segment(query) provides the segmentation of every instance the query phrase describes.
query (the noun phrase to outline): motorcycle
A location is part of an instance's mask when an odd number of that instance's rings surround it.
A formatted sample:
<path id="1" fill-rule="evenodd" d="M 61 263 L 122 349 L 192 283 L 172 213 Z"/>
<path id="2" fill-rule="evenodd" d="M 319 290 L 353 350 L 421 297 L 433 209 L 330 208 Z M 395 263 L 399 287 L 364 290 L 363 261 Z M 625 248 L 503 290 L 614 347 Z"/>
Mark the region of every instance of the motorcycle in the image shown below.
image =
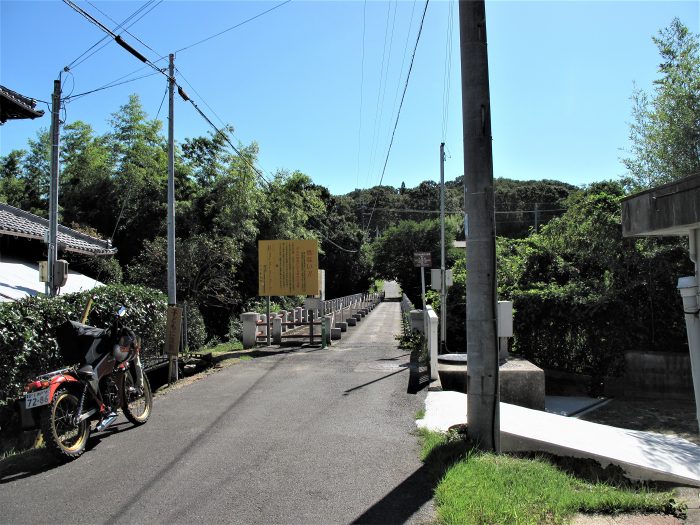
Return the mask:
<path id="1" fill-rule="evenodd" d="M 67 321 L 58 327 L 56 340 L 65 362 L 79 364 L 39 376 L 25 386 L 26 397 L 19 400 L 20 416 L 24 430 L 40 428 L 47 448 L 61 459 L 72 460 L 83 454 L 94 422 L 94 431 L 101 432 L 111 425 L 117 418 L 117 410 L 121 409 L 128 420 L 135 425 L 142 425 L 148 420 L 152 409 L 152 394 L 149 382 L 140 365 L 141 340 L 121 322 L 127 308 L 121 307 L 110 327 L 106 329 L 97 328 L 73 321 Z"/>

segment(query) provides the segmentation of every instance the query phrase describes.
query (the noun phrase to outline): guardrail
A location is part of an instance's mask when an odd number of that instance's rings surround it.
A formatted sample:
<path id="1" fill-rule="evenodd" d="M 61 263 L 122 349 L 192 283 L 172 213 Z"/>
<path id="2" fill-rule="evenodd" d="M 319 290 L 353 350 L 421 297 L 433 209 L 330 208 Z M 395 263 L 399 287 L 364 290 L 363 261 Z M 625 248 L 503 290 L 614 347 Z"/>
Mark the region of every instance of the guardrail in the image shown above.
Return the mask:
<path id="1" fill-rule="evenodd" d="M 288 311 L 284 310 L 271 314 L 268 320 L 267 315 L 254 312 L 241 313 L 243 348 L 252 348 L 259 342 L 280 345 L 283 339 L 307 339 L 311 345 L 318 339 L 322 345 L 331 344 L 331 340 L 341 339 L 342 333 L 347 331 L 349 327 L 355 326 L 380 302 L 384 300 L 384 293 L 368 293 L 364 294 L 356 294 L 329 300 L 306 298 L 304 305 Z"/>

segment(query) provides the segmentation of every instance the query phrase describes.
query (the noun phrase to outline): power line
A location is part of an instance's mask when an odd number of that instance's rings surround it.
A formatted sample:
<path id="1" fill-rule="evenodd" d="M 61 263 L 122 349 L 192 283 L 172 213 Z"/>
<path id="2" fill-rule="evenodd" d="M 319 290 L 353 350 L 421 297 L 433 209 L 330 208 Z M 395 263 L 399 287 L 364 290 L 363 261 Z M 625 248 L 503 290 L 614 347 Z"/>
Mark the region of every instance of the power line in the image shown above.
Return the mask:
<path id="1" fill-rule="evenodd" d="M 359 122 L 358 131 L 358 143 L 357 164 L 356 187 L 359 187 L 360 157 L 361 155 L 361 141 L 362 121 L 363 101 L 364 79 L 365 46 L 366 20 L 366 8 L 367 0 L 364 0 L 363 5 L 362 32 L 362 48 L 361 71 L 360 94 Z"/>
<path id="2" fill-rule="evenodd" d="M 97 92 L 129 83 L 138 80 L 156 75 L 163 72 L 157 71 L 131 79 L 120 82 L 112 82 L 101 87 L 97 88 L 81 93 L 64 98 L 65 101 L 72 100 Z"/>
<path id="3" fill-rule="evenodd" d="M 407 76 L 403 92 L 397 114 L 388 149 L 379 183 L 378 185 L 381 186 L 385 173 L 389 157 L 399 120 L 400 115 L 411 74 L 418 45 L 421 36 L 428 5 L 430 0 L 426 0 L 424 9 L 414 48 L 413 53 L 407 74 Z M 374 206 L 366 227 L 369 228 L 374 210 Z M 379 196 L 378 194 L 373 205 L 376 206 Z"/>
<path id="4" fill-rule="evenodd" d="M 267 14 L 291 2 L 293 0 L 285 0 L 279 4 L 243 21 L 232 26 L 208 37 L 189 45 L 179 49 L 174 52 L 176 54 L 180 52 L 201 44 L 239 27 Z"/>
<path id="5" fill-rule="evenodd" d="M 442 142 L 446 142 L 446 137 L 447 125 L 449 117 L 450 86 L 451 76 L 452 48 L 453 20 L 454 3 L 450 2 L 448 20 L 448 28 L 446 40 L 444 77 L 443 86 L 443 108 L 442 131 Z"/>
<path id="6" fill-rule="evenodd" d="M 88 0 L 85 1 L 90 5 L 106 17 L 111 21 L 116 24 L 118 24 L 115 30 L 119 29 L 119 27 L 124 24 L 119 24 L 112 18 L 93 3 Z M 125 28 L 122 32 L 125 32 L 134 38 L 138 41 L 143 45 L 158 55 L 159 53 L 132 33 Z"/>
<path id="7" fill-rule="evenodd" d="M 187 84 L 199 98 L 202 102 L 214 115 L 222 125 L 222 126 L 226 127 L 227 125 L 220 117 L 216 112 L 207 102 L 204 98 L 194 87 L 187 79 L 183 74 L 182 71 L 176 68 L 177 72 L 180 76 Z M 266 174 L 270 177 L 273 177 L 268 171 L 261 167 L 258 168 L 261 172 Z M 241 143 L 241 141 L 236 136 L 232 129 L 228 132 Z M 263 177 L 264 180 L 269 184 L 268 180 Z"/>
<path id="8" fill-rule="evenodd" d="M 132 55 L 159 73 L 167 77 L 167 74 L 162 70 L 158 68 L 155 64 L 126 42 L 120 37 L 94 17 L 78 6 L 71 0 L 63 0 L 67 5 L 84 17 L 103 31 L 114 38 L 115 42 Z"/>
<path id="9" fill-rule="evenodd" d="M 206 122 L 219 134 L 220 134 L 236 153 L 256 174 L 260 179 L 266 183 L 269 189 L 271 183 L 264 176 L 262 172 L 249 161 L 245 155 L 232 143 L 227 134 L 220 130 L 199 107 L 182 89 L 179 85 L 178 87 L 178 92 L 183 99 L 184 100 L 189 102 Z"/>
<path id="10" fill-rule="evenodd" d="M 106 46 L 111 41 L 107 35 L 99 40 L 65 67 L 64 69 L 74 69 L 98 52 Z M 134 17 L 149 6 L 155 0 L 150 0 L 140 7 L 113 30 L 116 31 L 122 27 Z M 125 28 L 126 29 L 132 26 L 159 5 L 164 0 L 160 0 Z M 87 56 L 84 56 L 100 44 L 104 44 Z"/>
<path id="11" fill-rule="evenodd" d="M 374 116 L 373 133 L 370 145 L 370 152 L 367 179 L 368 182 L 373 167 L 376 150 L 377 139 L 379 123 L 380 105 L 381 96 L 383 83 L 384 83 L 384 68 L 386 57 L 386 48 L 389 24 L 389 20 L 391 9 L 391 2 L 387 2 L 387 10 L 382 59 L 380 70 L 379 87 L 378 85 L 376 107 Z"/>

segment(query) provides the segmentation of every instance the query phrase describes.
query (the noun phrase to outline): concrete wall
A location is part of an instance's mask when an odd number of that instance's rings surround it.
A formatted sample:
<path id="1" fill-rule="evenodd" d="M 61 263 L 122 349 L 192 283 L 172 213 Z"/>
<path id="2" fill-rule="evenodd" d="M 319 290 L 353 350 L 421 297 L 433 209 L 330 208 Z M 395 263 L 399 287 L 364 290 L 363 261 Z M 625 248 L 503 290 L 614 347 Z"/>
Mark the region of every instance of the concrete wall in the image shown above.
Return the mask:
<path id="1" fill-rule="evenodd" d="M 692 400 L 694 399 L 689 353 L 685 352 L 658 352 L 633 351 L 625 353 L 625 374 L 621 377 L 602 377 L 602 384 L 594 385 L 594 378 L 584 374 L 574 374 L 558 371 L 546 370 L 547 393 L 553 395 L 577 395 L 593 393 L 614 397 L 624 397 L 640 399 L 649 399 L 656 398 Z"/>

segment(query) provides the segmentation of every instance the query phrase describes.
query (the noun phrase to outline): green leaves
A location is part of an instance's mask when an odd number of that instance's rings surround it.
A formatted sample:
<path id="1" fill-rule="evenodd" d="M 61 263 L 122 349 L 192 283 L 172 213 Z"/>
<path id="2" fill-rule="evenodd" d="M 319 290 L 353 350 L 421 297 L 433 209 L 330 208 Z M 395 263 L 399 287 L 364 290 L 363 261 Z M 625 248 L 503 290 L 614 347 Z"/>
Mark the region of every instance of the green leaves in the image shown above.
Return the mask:
<path id="1" fill-rule="evenodd" d="M 698 35 L 694 35 L 676 18 L 653 39 L 659 50 L 662 61 L 659 67 L 660 77 L 656 80 L 653 92 L 648 93 L 636 88 L 632 96 L 633 106 L 629 137 L 632 145 L 629 156 L 621 160 L 629 172 L 625 182 L 629 189 L 636 191 L 689 176 L 700 171 L 700 46 Z"/>
<path id="2" fill-rule="evenodd" d="M 164 342 L 166 298 L 157 291 L 136 286 L 104 286 L 91 291 L 50 298 L 29 298 L 12 303 L 0 303 L 0 396 L 0 406 L 19 396 L 26 381 L 40 374 L 73 364 L 62 362 L 55 339 L 55 328 L 66 320 L 79 320 L 91 294 L 96 297 L 87 323 L 99 327 L 108 327 L 120 304 L 129 308 L 124 322 L 143 338 L 143 353 L 147 356 L 158 355 Z"/>

